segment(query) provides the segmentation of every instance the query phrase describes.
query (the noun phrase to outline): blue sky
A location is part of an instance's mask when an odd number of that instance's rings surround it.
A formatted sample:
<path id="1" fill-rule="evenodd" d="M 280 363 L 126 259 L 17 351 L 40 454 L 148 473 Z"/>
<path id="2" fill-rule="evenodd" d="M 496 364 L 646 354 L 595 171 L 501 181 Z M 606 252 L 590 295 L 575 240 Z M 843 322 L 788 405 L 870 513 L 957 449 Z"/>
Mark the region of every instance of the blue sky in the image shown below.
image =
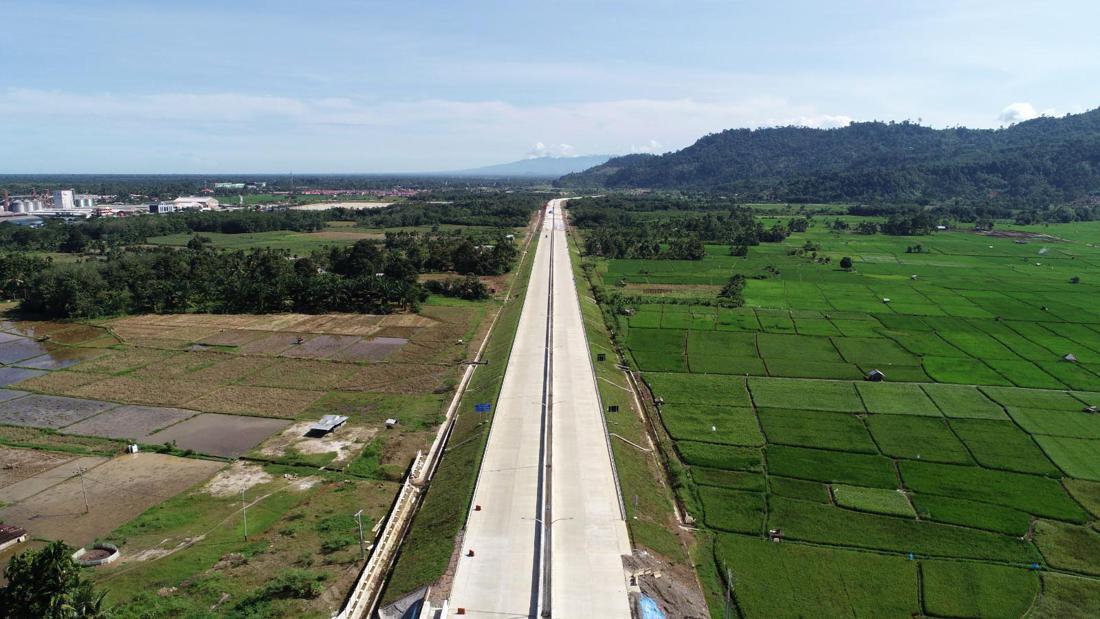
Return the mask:
<path id="1" fill-rule="evenodd" d="M 830 127 L 856 120 L 919 120 L 934 126 L 995 127 L 1043 113 L 1062 115 L 1100 106 L 1100 3 L 1092 1 L 863 1 L 803 2 L 543 0 L 539 1 L 232 1 L 3 0 L 0 5 L 0 143 L 0 172 L 400 172 L 460 169 L 544 154 L 659 152 L 682 148 L 704 134 L 728 128 L 791 124 Z"/>

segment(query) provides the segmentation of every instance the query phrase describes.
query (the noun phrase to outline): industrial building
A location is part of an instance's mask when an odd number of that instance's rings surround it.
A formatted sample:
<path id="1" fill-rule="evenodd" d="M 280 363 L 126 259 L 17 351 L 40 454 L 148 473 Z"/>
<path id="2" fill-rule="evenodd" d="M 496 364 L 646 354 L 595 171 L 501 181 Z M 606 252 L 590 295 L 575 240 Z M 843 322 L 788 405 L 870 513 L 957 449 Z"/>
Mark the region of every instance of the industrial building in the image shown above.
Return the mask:
<path id="1" fill-rule="evenodd" d="M 177 198 L 172 202 L 178 210 L 196 209 L 197 210 L 210 210 L 219 208 L 220 204 L 216 198 L 210 197 L 185 196 Z"/>
<path id="2" fill-rule="evenodd" d="M 71 190 L 55 190 L 53 193 L 53 208 L 56 210 L 70 210 L 75 208 L 74 199 L 74 192 Z"/>

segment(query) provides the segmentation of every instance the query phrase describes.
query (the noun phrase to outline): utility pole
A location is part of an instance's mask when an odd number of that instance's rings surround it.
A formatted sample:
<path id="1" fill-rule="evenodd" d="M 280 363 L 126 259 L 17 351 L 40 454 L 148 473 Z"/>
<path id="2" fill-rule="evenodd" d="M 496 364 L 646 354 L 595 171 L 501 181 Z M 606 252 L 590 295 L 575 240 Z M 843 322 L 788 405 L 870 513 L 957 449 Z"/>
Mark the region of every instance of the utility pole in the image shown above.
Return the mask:
<path id="1" fill-rule="evenodd" d="M 353 517 L 355 518 L 358 526 L 359 543 L 360 549 L 361 560 L 365 560 L 365 546 L 362 521 L 362 508 L 359 511 L 355 513 Z"/>
<path id="2" fill-rule="evenodd" d="M 242 506 L 243 514 L 243 529 L 244 539 L 246 542 L 248 537 L 247 514 L 247 504 L 245 498 L 245 492 L 242 488 L 241 493 Z"/>
<path id="3" fill-rule="evenodd" d="M 85 508 L 85 513 L 89 513 L 90 509 L 86 490 L 86 486 L 84 476 L 85 468 L 81 466 L 78 470 L 81 482 L 81 485 Z"/>

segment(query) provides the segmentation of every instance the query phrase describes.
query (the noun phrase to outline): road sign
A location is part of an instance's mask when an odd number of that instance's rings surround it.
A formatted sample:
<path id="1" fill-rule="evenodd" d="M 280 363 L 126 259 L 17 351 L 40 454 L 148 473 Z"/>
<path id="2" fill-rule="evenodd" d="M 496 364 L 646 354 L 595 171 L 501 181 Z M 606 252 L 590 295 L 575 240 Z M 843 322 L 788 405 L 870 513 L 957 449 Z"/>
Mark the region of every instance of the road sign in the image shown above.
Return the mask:
<path id="1" fill-rule="evenodd" d="M 491 403 L 477 403 L 474 408 L 475 412 L 482 413 L 487 413 L 491 411 Z"/>

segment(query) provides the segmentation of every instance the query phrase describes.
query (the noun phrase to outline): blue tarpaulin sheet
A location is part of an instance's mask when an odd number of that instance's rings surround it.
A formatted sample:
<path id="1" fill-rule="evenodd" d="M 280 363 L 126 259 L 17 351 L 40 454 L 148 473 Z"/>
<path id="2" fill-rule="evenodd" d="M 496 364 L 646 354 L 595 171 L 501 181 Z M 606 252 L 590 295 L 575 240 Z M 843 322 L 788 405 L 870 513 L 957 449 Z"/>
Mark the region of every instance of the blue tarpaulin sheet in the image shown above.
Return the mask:
<path id="1" fill-rule="evenodd" d="M 666 619 L 665 615 L 660 609 L 654 600 L 646 596 L 642 596 L 639 603 L 641 619 Z"/>

